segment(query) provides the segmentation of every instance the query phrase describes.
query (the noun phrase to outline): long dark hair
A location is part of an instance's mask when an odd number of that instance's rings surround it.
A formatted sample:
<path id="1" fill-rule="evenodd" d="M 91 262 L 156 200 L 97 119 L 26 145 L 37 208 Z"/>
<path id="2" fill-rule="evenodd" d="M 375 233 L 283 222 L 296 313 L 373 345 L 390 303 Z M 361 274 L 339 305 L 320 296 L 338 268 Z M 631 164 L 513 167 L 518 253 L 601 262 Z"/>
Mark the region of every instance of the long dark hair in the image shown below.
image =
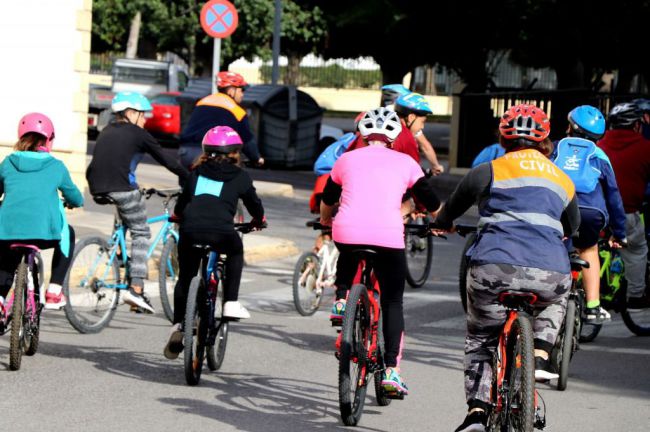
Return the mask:
<path id="1" fill-rule="evenodd" d="M 240 155 L 239 150 L 235 152 L 231 152 L 227 154 L 219 153 L 202 153 L 194 162 L 191 166 L 192 171 L 193 170 L 207 162 L 213 162 L 217 163 L 226 162 L 239 166 L 240 162 Z"/>

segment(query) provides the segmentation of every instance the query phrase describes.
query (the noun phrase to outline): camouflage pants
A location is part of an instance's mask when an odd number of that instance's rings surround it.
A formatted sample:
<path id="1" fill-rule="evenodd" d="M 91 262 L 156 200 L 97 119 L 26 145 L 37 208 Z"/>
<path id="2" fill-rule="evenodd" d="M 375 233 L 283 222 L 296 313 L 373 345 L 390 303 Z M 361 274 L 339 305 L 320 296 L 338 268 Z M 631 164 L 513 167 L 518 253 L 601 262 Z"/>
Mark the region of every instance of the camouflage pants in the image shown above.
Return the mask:
<path id="1" fill-rule="evenodd" d="M 535 336 L 535 348 L 550 351 L 556 340 L 565 312 L 567 297 L 571 282 L 570 274 L 566 274 L 534 268 L 500 264 L 470 266 L 467 282 L 468 303 L 467 324 L 467 333 L 465 345 L 465 390 L 468 404 L 472 405 L 472 401 L 490 402 L 490 390 L 492 379 L 492 357 L 498 343 L 498 337 L 506 318 L 506 310 L 497 300 L 499 293 L 506 290 L 524 290 L 536 293 L 539 297 L 536 305 L 540 306 L 535 312 L 535 319 L 533 327 Z"/>

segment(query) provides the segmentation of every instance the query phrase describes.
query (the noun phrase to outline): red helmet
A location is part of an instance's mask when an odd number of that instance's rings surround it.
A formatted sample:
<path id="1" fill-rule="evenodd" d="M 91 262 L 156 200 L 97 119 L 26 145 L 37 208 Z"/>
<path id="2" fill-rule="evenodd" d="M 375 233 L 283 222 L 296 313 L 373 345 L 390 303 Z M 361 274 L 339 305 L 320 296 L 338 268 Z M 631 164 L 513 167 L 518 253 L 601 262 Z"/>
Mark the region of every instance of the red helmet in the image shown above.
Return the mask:
<path id="1" fill-rule="evenodd" d="M 217 88 L 236 87 L 245 89 L 249 86 L 244 79 L 243 76 L 237 73 L 228 71 L 222 71 L 217 74 L 216 78 L 217 84 Z"/>
<path id="2" fill-rule="evenodd" d="M 540 142 L 547 138 L 550 132 L 550 122 L 545 112 L 534 105 L 520 104 L 511 107 L 502 115 L 499 127 L 500 133 L 506 139 L 516 139 L 520 138 L 531 141 Z"/>

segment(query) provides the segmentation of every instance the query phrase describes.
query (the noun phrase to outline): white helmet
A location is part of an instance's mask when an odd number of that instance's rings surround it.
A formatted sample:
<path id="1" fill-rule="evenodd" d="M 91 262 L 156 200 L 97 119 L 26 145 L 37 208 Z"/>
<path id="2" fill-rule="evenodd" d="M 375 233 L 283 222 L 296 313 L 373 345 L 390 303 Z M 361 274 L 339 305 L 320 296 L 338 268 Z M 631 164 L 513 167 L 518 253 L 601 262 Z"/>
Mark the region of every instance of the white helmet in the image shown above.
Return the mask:
<path id="1" fill-rule="evenodd" d="M 395 140 L 402 130 L 401 121 L 395 112 L 386 108 L 382 107 L 366 112 L 358 123 L 358 128 L 361 134 L 366 141 L 381 141 L 387 143 L 391 143 Z"/>

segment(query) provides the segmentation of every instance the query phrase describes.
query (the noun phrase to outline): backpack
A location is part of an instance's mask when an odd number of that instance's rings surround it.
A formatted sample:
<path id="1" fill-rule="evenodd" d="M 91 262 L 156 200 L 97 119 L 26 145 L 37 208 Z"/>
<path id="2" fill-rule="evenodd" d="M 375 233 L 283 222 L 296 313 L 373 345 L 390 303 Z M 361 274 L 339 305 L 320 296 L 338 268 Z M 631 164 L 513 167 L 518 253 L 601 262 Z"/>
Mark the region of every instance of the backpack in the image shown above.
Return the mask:
<path id="1" fill-rule="evenodd" d="M 593 142 L 586 139 L 571 137 L 562 139 L 558 142 L 556 156 L 554 160 L 555 164 L 570 177 L 574 184 L 577 192 L 584 193 L 591 193 L 596 187 L 599 181 L 601 175 L 601 171 L 592 165 L 591 161 L 599 158 L 601 153 Z"/>
<path id="2" fill-rule="evenodd" d="M 319 175 L 328 174 L 332 169 L 335 162 L 347 149 L 356 138 L 356 134 L 351 132 L 341 136 L 338 140 L 327 147 L 316 160 L 314 164 L 314 172 Z"/>

